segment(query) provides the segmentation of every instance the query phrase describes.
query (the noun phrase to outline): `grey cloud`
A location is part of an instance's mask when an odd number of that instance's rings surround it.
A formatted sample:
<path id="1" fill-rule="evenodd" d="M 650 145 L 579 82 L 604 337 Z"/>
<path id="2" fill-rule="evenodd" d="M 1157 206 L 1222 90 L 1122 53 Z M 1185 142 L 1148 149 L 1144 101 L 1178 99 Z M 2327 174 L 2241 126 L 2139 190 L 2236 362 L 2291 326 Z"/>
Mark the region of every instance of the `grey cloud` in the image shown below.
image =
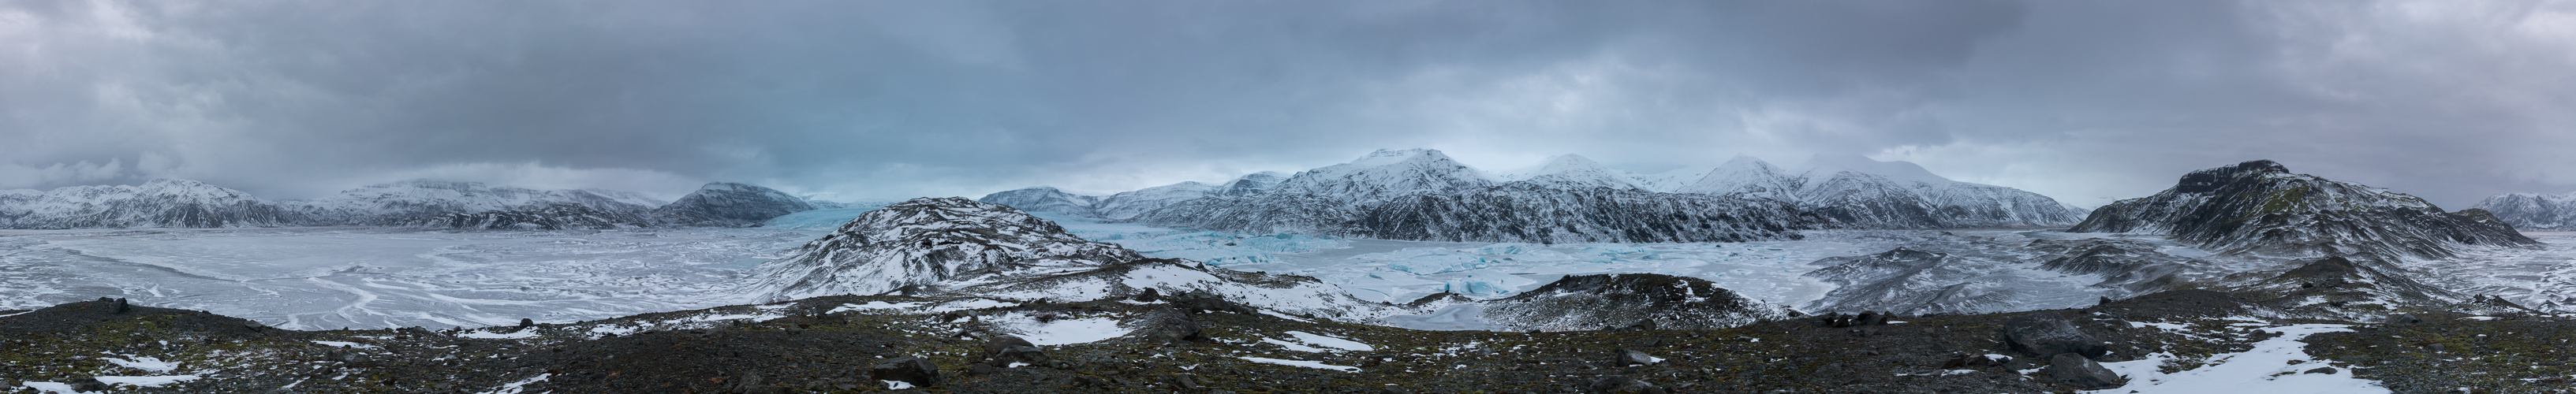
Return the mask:
<path id="1" fill-rule="evenodd" d="M 2261 157 L 2281 160 L 2297 170 L 2396 188 L 2456 208 L 2492 192 L 2576 190 L 2567 155 L 2576 53 L 2560 44 L 2576 34 L 2567 2 L 2450 5 L 2446 2 L 1546 1 L 655 2 L 571 1 L 9 2 L 0 29 L 0 138 L 21 143 L 0 144 L 0 187 L 40 187 L 185 176 L 272 195 L 303 196 L 407 175 L 680 193 L 699 180 L 740 180 L 855 198 L 968 195 L 1042 183 L 1098 192 L 1332 164 L 1377 148 L 1434 147 L 1486 168 L 1517 167 L 1554 153 L 1579 153 L 1617 165 L 1713 164 L 1740 153 L 1787 161 L 1813 153 L 1854 153 L 1915 161 L 1952 177 L 2032 189 L 2083 205 L 2155 192 L 2183 171 Z"/>

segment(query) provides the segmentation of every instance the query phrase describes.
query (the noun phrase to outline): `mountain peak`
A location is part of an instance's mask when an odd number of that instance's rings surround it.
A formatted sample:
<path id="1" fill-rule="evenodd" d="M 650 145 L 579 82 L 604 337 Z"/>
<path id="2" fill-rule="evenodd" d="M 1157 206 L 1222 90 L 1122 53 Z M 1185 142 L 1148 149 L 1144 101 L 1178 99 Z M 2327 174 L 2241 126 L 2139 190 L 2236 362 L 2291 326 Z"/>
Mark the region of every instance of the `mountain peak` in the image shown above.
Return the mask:
<path id="1" fill-rule="evenodd" d="M 2231 182 L 2254 179 L 2261 176 L 2276 174 L 2291 174 L 2282 164 L 2268 160 L 2252 160 L 2233 165 L 2199 170 L 2188 173 L 2181 178 L 2176 187 L 2176 191 L 2184 193 L 2201 193 L 2213 191 Z"/>
<path id="2" fill-rule="evenodd" d="M 1380 149 L 1347 164 L 1353 166 L 1379 166 L 1388 165 L 1411 161 L 1432 160 L 1449 160 L 1445 154 L 1437 150 L 1431 149 L 1416 148 L 1399 150 L 1385 149 Z"/>

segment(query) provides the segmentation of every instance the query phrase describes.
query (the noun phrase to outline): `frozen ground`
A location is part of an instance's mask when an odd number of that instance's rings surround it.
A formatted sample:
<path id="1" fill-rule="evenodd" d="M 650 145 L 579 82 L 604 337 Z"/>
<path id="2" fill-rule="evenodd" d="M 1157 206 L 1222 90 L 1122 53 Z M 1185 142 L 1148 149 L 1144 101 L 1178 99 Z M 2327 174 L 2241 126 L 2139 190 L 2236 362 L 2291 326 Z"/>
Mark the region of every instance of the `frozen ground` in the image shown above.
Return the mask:
<path id="1" fill-rule="evenodd" d="M 2428 284 L 2458 290 L 2465 294 L 2499 296 L 2518 304 L 2548 312 L 2563 313 L 2576 312 L 2576 232 L 2558 231 L 2545 232 L 2523 231 L 2524 235 L 2545 243 L 2537 249 L 2491 248 L 2474 250 L 2458 259 L 2410 264 L 2412 268 L 2428 271 L 2435 274 Z"/>
<path id="2" fill-rule="evenodd" d="M 123 297 L 154 306 L 206 310 L 296 329 L 511 325 L 521 318 L 565 322 L 744 303 L 752 268 L 822 234 L 866 208 L 804 212 L 772 223 L 796 228 L 680 229 L 586 232 L 448 232 L 363 228 L 155 230 L 0 230 L 0 309 L 24 309 L 102 297 Z M 1807 241 L 1669 244 L 1521 244 L 1416 242 L 1187 231 L 1041 214 L 1086 239 L 1116 243 L 1154 257 L 1193 259 L 1233 269 L 1314 276 L 1367 300 L 1401 303 L 1446 290 L 1486 299 L 1512 296 L 1568 275 L 1604 273 L 1658 273 L 1702 278 L 1762 301 L 1814 311 L 1837 286 L 1805 276 L 1820 258 L 1873 254 L 1899 246 L 1960 255 L 1959 263 L 1914 278 L 1926 289 L 1966 282 L 2000 300 L 1981 308 L 2020 310 L 2086 306 L 2105 290 L 2090 285 L 2101 278 L 2037 270 L 2032 254 L 2016 247 L 2032 240 L 2098 237 L 2103 235 L 2016 230 L 1810 232 Z M 2433 283 L 2473 294 L 2494 294 L 2545 309 L 2566 310 L 2576 295 L 2576 232 L 2528 232 L 2549 245 L 2539 249 L 2485 249 L 2465 258 L 2414 265 L 2435 274 Z M 1455 307 L 1424 315 L 1390 317 L 1388 323 L 1423 329 L 1488 329 L 1475 307 Z M 2200 272 L 2249 270 L 2280 263 L 2212 258 Z M 2164 253 L 2194 257 L 2202 252 L 2174 245 Z"/>
<path id="3" fill-rule="evenodd" d="M 447 232 L 362 228 L 287 228 L 267 229 L 0 231 L 0 309 L 27 309 L 101 297 L 122 297 L 153 306 L 211 311 L 293 329 L 478 326 L 515 324 L 520 318 L 564 322 L 742 303 L 741 280 L 751 267 L 822 234 L 816 230 L 741 229 L 672 229 L 589 232 Z"/>

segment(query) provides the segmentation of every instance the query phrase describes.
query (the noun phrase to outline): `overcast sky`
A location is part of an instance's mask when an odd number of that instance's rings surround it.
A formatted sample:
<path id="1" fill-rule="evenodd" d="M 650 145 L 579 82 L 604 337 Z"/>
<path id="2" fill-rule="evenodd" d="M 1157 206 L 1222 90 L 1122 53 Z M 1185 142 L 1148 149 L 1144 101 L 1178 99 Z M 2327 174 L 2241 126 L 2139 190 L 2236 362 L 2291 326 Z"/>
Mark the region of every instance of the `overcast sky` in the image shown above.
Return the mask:
<path id="1" fill-rule="evenodd" d="M 2396 189 L 2457 210 L 2495 192 L 2576 192 L 2576 3 L 2541 1 L 1540 1 L 632 1 L 0 1 L 0 189 L 136 183 L 149 178 L 194 178 L 272 198 L 311 198 L 354 186 L 416 177 L 545 187 L 606 187 L 674 197 L 708 180 L 743 181 L 848 200 L 966 195 L 1041 184 L 1098 193 L 1336 164 L 1381 148 L 1435 148 L 1489 171 L 1527 166 L 1553 154 L 1574 153 L 1633 170 L 1716 164 L 1741 153 L 1785 163 L 1820 153 L 1911 161 L 1954 179 L 2024 188 L 2087 207 L 2164 190 L 2185 171 L 2268 157 L 2301 172 Z"/>

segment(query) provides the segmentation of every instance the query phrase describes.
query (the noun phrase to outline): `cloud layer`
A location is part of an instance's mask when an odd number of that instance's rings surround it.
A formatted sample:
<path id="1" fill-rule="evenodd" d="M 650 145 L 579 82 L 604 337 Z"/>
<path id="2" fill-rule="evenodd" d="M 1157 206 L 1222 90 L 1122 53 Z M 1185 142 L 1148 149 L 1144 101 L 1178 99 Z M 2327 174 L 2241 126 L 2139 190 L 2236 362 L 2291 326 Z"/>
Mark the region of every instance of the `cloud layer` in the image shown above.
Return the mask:
<path id="1" fill-rule="evenodd" d="M 490 1 L 384 2 L 309 1 L 147 2 L 41 0 L 0 4 L 0 141 L 0 187 L 43 187 L 189 177 L 278 197 L 310 197 L 366 183 L 425 176 L 549 187 L 612 187 L 675 196 L 706 180 L 746 181 L 855 199 L 974 194 L 1037 184 L 1101 192 L 1333 164 L 1378 148 L 1432 147 L 1488 169 L 1519 167 L 1564 152 L 1639 169 L 1720 162 L 1739 153 L 1786 162 L 1821 152 L 1913 161 L 1952 178 L 2032 189 L 2085 207 L 2162 190 L 2184 171 L 2261 158 L 2280 160 L 2296 171 L 2394 188 L 2458 209 L 2494 192 L 2576 192 L 2576 56 L 2576 2 L 2337 1 L 1939 2 L 1882 1 L 1708 2 L 1403 1 L 810 2 Z"/>

